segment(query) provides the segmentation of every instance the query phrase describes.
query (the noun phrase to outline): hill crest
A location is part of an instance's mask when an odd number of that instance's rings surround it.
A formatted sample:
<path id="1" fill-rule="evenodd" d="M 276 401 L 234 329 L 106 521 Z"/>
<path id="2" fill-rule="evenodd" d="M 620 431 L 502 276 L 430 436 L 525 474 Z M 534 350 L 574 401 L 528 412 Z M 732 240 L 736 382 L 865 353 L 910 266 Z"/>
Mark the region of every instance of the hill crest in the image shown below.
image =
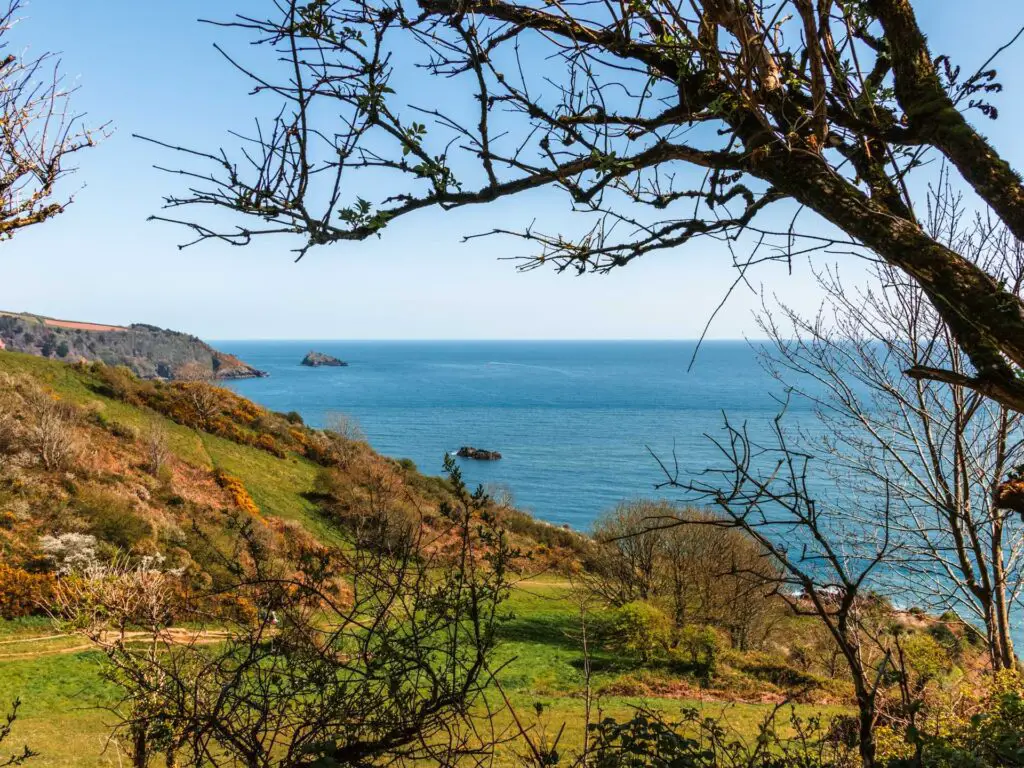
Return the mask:
<path id="1" fill-rule="evenodd" d="M 195 336 L 142 323 L 125 326 L 53 318 L 27 313 L 0 311 L 0 348 L 68 362 L 102 362 L 108 365 L 124 365 L 141 378 L 175 380 L 215 379 L 222 380 L 261 377 L 267 375 L 232 355 L 218 351 Z"/>

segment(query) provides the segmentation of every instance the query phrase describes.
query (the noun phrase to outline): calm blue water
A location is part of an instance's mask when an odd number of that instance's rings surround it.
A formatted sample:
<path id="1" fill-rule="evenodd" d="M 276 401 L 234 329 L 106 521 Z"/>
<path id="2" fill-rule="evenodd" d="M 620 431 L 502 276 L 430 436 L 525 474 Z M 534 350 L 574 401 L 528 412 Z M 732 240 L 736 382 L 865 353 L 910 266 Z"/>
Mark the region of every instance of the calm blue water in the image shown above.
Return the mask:
<path id="1" fill-rule="evenodd" d="M 502 452 L 499 462 L 460 461 L 469 483 L 503 484 L 512 490 L 517 505 L 548 521 L 586 530 L 598 515 L 622 500 L 639 497 L 681 498 L 680 491 L 654 489 L 664 476 L 646 447 L 670 460 L 674 444 L 683 480 L 696 477 L 703 469 L 726 464 L 708 436 L 723 438 L 723 412 L 735 426 L 746 422 L 751 439 L 772 446 L 771 424 L 780 409 L 781 386 L 760 369 L 756 349 L 744 341 L 704 343 L 692 371 L 687 370 L 694 342 L 219 342 L 215 345 L 272 374 L 269 378 L 235 382 L 234 390 L 276 411 L 298 410 L 311 425 L 322 426 L 330 413 L 344 413 L 357 419 L 375 449 L 390 456 L 412 458 L 425 473 L 441 473 L 443 456 L 464 444 Z M 818 461 L 809 476 L 811 492 L 840 505 L 871 505 L 851 483 L 826 478 Z M 909 606 L 914 590 L 898 566 L 885 566 L 873 584 Z M 821 429 L 805 401 L 796 399 L 787 408 L 787 423 L 811 431 Z M 323 351 L 351 362 L 348 368 L 305 368 L 298 363 L 309 350 Z M 782 526 L 775 534 L 796 543 L 805 532 Z M 1024 625 L 1015 627 L 1016 642 L 1024 646 Z"/>
<path id="2" fill-rule="evenodd" d="M 441 473 L 443 455 L 465 445 L 500 451 L 504 458 L 497 462 L 461 461 L 468 482 L 508 485 L 518 505 L 551 522 L 586 530 L 597 515 L 624 499 L 673 493 L 653 489 L 664 477 L 646 447 L 669 458 L 674 445 L 684 474 L 721 464 L 707 435 L 722 435 L 723 411 L 735 422 L 748 421 L 754 433 L 764 433 L 779 408 L 779 387 L 758 366 L 756 354 L 746 342 L 711 342 L 703 344 L 692 372 L 687 369 L 695 344 L 691 342 L 216 342 L 216 346 L 271 374 L 269 378 L 236 382 L 234 390 L 276 411 L 298 410 L 311 425 L 322 426 L 330 412 L 342 412 L 357 419 L 375 449 L 389 456 L 412 458 L 424 473 Z M 311 348 L 349 361 L 348 368 L 306 368 L 298 364 Z"/>

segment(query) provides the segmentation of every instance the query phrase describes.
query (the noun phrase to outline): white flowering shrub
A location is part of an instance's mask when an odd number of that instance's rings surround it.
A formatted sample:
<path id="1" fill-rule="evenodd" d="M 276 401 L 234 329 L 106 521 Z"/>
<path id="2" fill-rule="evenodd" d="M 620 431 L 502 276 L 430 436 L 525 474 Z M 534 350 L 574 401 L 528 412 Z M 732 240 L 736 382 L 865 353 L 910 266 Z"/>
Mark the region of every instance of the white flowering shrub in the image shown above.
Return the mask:
<path id="1" fill-rule="evenodd" d="M 95 537 L 91 535 L 74 533 L 65 533 L 57 536 L 47 535 L 42 537 L 40 542 L 42 551 L 50 560 L 55 570 L 58 575 L 68 575 L 74 573 L 83 573 L 95 567 L 99 563 L 96 551 L 97 541 Z"/>

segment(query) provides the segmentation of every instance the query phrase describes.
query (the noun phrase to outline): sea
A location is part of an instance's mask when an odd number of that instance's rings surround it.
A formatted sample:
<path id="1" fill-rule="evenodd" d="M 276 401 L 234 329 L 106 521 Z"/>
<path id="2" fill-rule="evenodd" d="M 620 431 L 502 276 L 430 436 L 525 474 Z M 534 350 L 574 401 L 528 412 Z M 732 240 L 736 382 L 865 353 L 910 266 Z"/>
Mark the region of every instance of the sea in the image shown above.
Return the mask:
<path id="1" fill-rule="evenodd" d="M 499 461 L 459 460 L 466 481 L 511 494 L 516 505 L 549 522 L 587 531 L 598 516 L 621 502 L 639 498 L 682 500 L 680 491 L 658 487 L 668 479 L 658 459 L 682 482 L 704 478 L 704 470 L 723 466 L 723 456 L 716 442 L 725 439 L 725 419 L 766 440 L 784 399 L 784 390 L 759 363 L 760 342 L 730 341 L 663 341 L 579 342 L 487 341 L 388 342 L 378 341 L 216 341 L 215 346 L 270 374 L 267 378 L 232 382 L 233 390 L 277 412 L 298 411 L 311 426 L 323 426 L 333 414 L 343 414 L 359 423 L 370 444 L 383 455 L 412 459 L 423 473 L 442 474 L 444 456 L 466 445 L 502 453 Z M 313 349 L 348 361 L 348 367 L 308 368 L 299 363 Z M 788 404 L 787 420 L 813 420 L 806 403 L 795 401 Z"/>

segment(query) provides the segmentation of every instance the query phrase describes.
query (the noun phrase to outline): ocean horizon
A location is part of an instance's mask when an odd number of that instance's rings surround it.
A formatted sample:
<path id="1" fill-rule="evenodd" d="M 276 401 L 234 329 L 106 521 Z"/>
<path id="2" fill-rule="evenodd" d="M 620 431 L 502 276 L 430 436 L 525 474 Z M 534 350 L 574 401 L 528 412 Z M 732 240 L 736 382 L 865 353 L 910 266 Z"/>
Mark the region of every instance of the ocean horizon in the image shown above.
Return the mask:
<path id="1" fill-rule="evenodd" d="M 519 507 L 550 523 L 588 530 L 596 518 L 620 502 L 638 498 L 681 499 L 681 492 L 655 487 L 667 479 L 653 456 L 671 461 L 674 450 L 683 479 L 697 477 L 704 469 L 723 463 L 712 438 L 723 435 L 725 413 L 733 423 L 745 423 L 754 435 L 766 435 L 781 407 L 783 388 L 759 366 L 757 350 L 765 343 L 751 340 L 704 341 L 691 368 L 696 340 L 653 340 L 363 341 L 307 340 L 221 340 L 217 347 L 270 374 L 268 378 L 230 382 L 234 390 L 275 411 L 298 411 L 311 426 L 324 426 L 331 414 L 342 413 L 357 420 L 373 448 L 387 456 L 412 459 L 423 473 L 441 474 L 444 455 L 465 445 L 500 452 L 504 458 L 494 462 L 459 460 L 467 482 L 508 490 Z M 299 365 L 304 355 L 313 349 L 349 362 L 345 368 L 310 368 Z M 789 409 L 796 419 L 807 404 L 791 403 Z"/>

